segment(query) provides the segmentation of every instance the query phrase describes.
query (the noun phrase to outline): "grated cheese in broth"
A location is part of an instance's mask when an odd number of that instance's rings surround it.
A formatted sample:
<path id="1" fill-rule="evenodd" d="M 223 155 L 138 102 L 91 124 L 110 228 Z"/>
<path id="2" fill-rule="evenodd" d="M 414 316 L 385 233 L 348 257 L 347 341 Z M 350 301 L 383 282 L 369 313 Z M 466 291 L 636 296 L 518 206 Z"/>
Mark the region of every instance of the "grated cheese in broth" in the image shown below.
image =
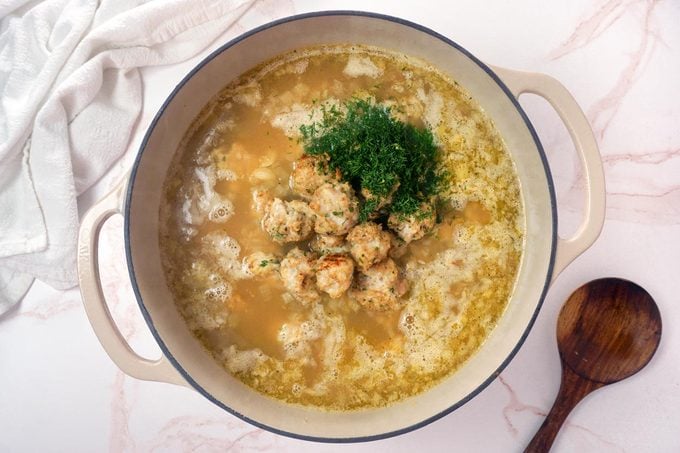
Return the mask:
<path id="1" fill-rule="evenodd" d="M 282 130 L 286 136 L 297 139 L 300 135 L 300 126 L 311 122 L 320 121 L 323 115 L 323 109 L 329 109 L 334 106 L 337 107 L 341 104 L 336 98 L 329 98 L 315 105 L 295 103 L 288 108 L 275 115 L 272 116 L 270 123 L 274 127 Z"/>
<path id="2" fill-rule="evenodd" d="M 383 73 L 383 69 L 379 67 L 367 56 L 351 55 L 348 58 L 347 64 L 342 72 L 349 77 L 355 77 L 366 76 L 372 78 L 379 78 Z"/>

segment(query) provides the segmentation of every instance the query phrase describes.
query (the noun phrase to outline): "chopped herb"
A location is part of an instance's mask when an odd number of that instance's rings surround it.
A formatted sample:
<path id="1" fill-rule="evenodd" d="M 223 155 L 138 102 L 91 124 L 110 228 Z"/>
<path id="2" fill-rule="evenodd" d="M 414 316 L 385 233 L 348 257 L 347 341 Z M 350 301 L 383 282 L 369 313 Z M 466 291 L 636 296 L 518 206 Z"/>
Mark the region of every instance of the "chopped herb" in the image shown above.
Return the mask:
<path id="1" fill-rule="evenodd" d="M 390 108 L 370 101 L 356 98 L 345 103 L 343 110 L 334 105 L 322 109 L 322 120 L 300 127 L 303 146 L 306 153 L 312 155 L 328 155 L 330 170 L 340 169 L 343 177 L 359 194 L 363 189 L 371 194 L 370 198 L 363 200 L 358 217 L 364 222 L 391 198 L 391 205 L 385 207 L 386 211 L 406 215 L 418 213 L 426 217 L 435 213 L 431 210 L 421 213 L 423 203 L 430 203 L 443 186 L 444 174 L 438 170 L 439 152 L 432 133 L 428 128 L 418 128 L 392 117 Z"/>
<path id="2" fill-rule="evenodd" d="M 343 211 L 333 211 L 332 214 L 336 216 L 341 216 L 343 215 Z"/>
<path id="3" fill-rule="evenodd" d="M 276 259 L 267 259 L 265 260 L 261 260 L 259 264 L 259 267 L 265 267 L 270 264 L 278 264 L 280 260 Z"/>

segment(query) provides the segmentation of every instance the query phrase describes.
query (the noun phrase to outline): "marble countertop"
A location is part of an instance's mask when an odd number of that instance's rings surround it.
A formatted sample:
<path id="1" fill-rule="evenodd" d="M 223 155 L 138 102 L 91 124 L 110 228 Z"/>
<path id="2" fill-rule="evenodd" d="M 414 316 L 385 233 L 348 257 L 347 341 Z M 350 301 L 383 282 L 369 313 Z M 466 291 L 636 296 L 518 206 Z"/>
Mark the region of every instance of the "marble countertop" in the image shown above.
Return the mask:
<path id="1" fill-rule="evenodd" d="M 98 342 L 85 315 L 78 290 L 56 291 L 37 281 L 20 305 L 0 318 L 0 451 L 126 451 L 255 451 L 374 452 L 448 451 L 481 452 L 521 451 L 542 422 L 557 392 L 560 372 L 555 336 L 556 315 L 567 296 L 581 284 L 600 277 L 615 276 L 634 280 L 648 290 L 659 304 L 664 324 L 661 346 L 649 365 L 634 377 L 596 392 L 575 409 L 555 442 L 554 452 L 680 452 L 680 300 L 680 11 L 680 3 L 674 0 L 489 1 L 291 1 L 259 0 L 238 23 L 196 58 L 178 65 L 144 69 L 145 105 L 126 156 L 96 187 L 79 199 L 83 211 L 111 187 L 130 166 L 146 127 L 171 88 L 205 55 L 229 39 L 257 25 L 291 14 L 327 9 L 358 9 L 395 15 L 425 25 L 451 38 L 489 64 L 553 75 L 571 91 L 589 117 L 600 146 L 607 180 L 607 219 L 601 235 L 593 247 L 569 266 L 552 286 L 535 325 L 522 349 L 499 377 L 486 390 L 455 412 L 415 432 L 369 444 L 336 445 L 316 444 L 285 438 L 254 427 L 228 414 L 189 389 L 128 378 L 114 366 Z M 545 101 L 531 94 L 521 98 L 547 152 L 556 185 L 561 235 L 572 233 L 581 219 L 583 191 L 582 171 L 564 126 Z M 122 218 L 114 217 L 104 227 L 101 248 L 104 284 L 110 307 L 124 334 L 137 351 L 152 358 L 160 353 L 139 313 L 127 276 L 122 239 Z"/>

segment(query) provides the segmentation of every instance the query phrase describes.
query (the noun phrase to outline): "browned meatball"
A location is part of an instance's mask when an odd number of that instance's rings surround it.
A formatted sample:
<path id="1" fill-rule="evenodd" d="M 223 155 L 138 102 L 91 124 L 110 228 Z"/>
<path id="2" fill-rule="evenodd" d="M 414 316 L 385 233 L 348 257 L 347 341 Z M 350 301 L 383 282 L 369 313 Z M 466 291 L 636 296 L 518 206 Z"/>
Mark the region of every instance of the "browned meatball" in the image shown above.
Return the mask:
<path id="1" fill-rule="evenodd" d="M 320 300 L 320 296 L 315 286 L 314 279 L 314 273 L 315 255 L 302 252 L 299 248 L 293 248 L 280 263 L 280 274 L 283 284 L 290 294 L 303 304 L 309 304 Z"/>
<path id="2" fill-rule="evenodd" d="M 331 254 L 322 256 L 316 263 L 316 285 L 318 289 L 327 293 L 332 298 L 339 298 L 347 291 L 351 284 L 354 270 L 354 261 L 349 257 L 342 254 Z"/>
<path id="3" fill-rule="evenodd" d="M 326 183 L 334 183 L 340 181 L 340 174 L 339 170 L 331 171 L 328 164 L 328 156 L 317 156 L 305 155 L 293 163 L 293 170 L 290 177 L 290 186 L 292 190 L 303 197 L 310 198 L 319 187 Z"/>
<path id="4" fill-rule="evenodd" d="M 391 234 L 383 230 L 381 226 L 372 222 L 367 222 L 356 226 L 351 230 L 347 236 L 347 241 L 350 247 L 350 253 L 357 263 L 360 269 L 365 270 L 386 258 L 391 246 Z"/>
<path id="5" fill-rule="evenodd" d="M 400 308 L 402 304 L 400 299 L 408 290 L 408 283 L 400 274 L 395 262 L 392 259 L 388 258 L 381 262 L 358 274 L 356 280 L 356 289 L 352 290 L 351 295 L 361 306 L 369 310 L 382 311 L 394 310 Z"/>
<path id="6" fill-rule="evenodd" d="M 436 217 L 434 208 L 427 204 L 423 203 L 418 211 L 412 214 L 406 215 L 392 213 L 388 219 L 388 224 L 389 228 L 396 232 L 399 237 L 407 243 L 420 239 L 426 234 L 433 229 L 436 221 Z"/>
<path id="7" fill-rule="evenodd" d="M 320 234 L 337 235 L 347 234 L 352 227 L 358 222 L 358 201 L 351 187 L 346 183 L 333 184 L 327 183 L 320 186 L 315 192 L 309 205 L 315 214 L 315 231 Z"/>
<path id="8" fill-rule="evenodd" d="M 304 202 L 298 200 L 288 201 L 284 201 L 278 198 L 274 198 L 272 202 L 268 204 L 265 210 L 265 214 L 262 221 L 262 225 L 265 231 L 270 234 L 274 241 L 281 243 L 301 241 L 309 237 L 313 229 L 314 221 L 314 216 L 308 205 Z"/>

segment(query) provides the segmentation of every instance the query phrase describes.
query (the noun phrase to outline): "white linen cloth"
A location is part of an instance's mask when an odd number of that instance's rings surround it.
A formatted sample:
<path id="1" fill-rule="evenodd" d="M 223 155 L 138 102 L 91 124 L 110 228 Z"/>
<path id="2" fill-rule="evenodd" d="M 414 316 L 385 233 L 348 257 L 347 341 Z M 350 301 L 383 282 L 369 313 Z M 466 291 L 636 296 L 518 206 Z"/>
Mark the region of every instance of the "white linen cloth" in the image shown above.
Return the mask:
<path id="1" fill-rule="evenodd" d="M 35 277 L 58 289 L 76 286 L 76 247 L 78 224 L 77 197 L 99 179 L 124 152 L 142 105 L 142 84 L 138 67 L 178 63 L 197 54 L 241 17 L 253 5 L 253 0 L 48 0 L 41 2 L 22 0 L 0 0 L 0 314 L 6 311 L 26 293 Z"/>

